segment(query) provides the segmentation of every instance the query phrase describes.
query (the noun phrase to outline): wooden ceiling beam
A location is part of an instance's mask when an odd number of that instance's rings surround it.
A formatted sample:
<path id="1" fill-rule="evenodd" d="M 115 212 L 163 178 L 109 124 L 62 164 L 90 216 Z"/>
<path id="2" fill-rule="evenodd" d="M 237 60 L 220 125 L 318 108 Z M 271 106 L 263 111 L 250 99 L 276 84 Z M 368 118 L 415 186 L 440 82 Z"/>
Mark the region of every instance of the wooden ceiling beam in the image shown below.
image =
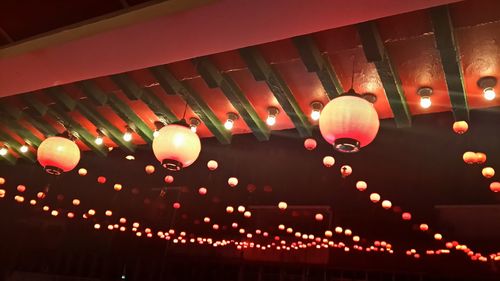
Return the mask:
<path id="1" fill-rule="evenodd" d="M 32 94 L 24 95 L 23 94 L 22 98 L 29 106 L 36 110 L 37 113 L 41 116 L 48 114 L 63 124 L 67 129 L 72 131 L 76 133 L 81 141 L 88 147 L 101 156 L 106 156 L 108 152 L 104 147 L 96 144 L 95 141 L 95 137 L 91 134 L 77 122 L 68 116 L 66 112 L 62 109 L 60 104 L 56 104 L 53 106 L 49 107 L 43 104 Z"/>
<path id="2" fill-rule="evenodd" d="M 176 93 L 183 98 L 186 103 L 190 106 L 193 111 L 207 127 L 218 140 L 223 144 L 230 144 L 232 135 L 226 130 L 221 122 L 208 105 L 186 82 L 178 81 L 165 66 L 156 66 L 149 69 L 167 94 Z"/>
<path id="3" fill-rule="evenodd" d="M 25 152 L 25 153 L 21 152 L 20 147 L 24 144 L 21 144 L 11 136 L 7 133 L 0 131 L 0 139 L 4 141 L 4 143 L 8 144 L 8 147 L 15 151 L 19 156 L 31 162 L 36 162 L 36 158 L 34 154 L 30 151 Z M 10 162 L 12 161 L 9 161 L 8 157 L 4 157 Z"/>
<path id="4" fill-rule="evenodd" d="M 283 109 L 292 121 L 294 124 L 301 137 L 309 137 L 312 133 L 312 128 L 309 122 L 299 106 L 293 94 L 285 82 L 278 73 L 264 58 L 256 47 L 247 47 L 249 48 L 240 49 L 240 55 L 246 63 L 249 69 L 257 81 L 265 81 L 268 86 L 280 104 Z"/>
<path id="5" fill-rule="evenodd" d="M 259 141 L 269 140 L 270 131 L 266 124 L 258 115 L 253 106 L 239 87 L 231 78 L 229 75 L 220 72 L 212 62 L 206 57 L 193 60 L 193 62 L 197 68 L 198 71 L 209 87 L 213 86 L 217 87 L 221 90 L 231 103 Z"/>
<path id="6" fill-rule="evenodd" d="M 3 115 L 1 118 L 2 122 L 12 131 L 25 140 L 26 142 L 35 147 L 39 147 L 41 140 L 36 136 L 28 129 L 21 125 L 18 121 L 24 116 L 23 112 L 13 105 L 9 104 L 2 103 L 1 106 Z"/>
<path id="7" fill-rule="evenodd" d="M 81 88 L 86 95 L 89 99 L 102 105 L 106 105 L 110 106 L 115 113 L 123 120 L 147 143 L 151 143 L 153 139 L 153 132 L 145 122 L 124 102 L 113 93 L 106 93 L 101 90 L 93 81 L 88 80 L 80 83 Z"/>
<path id="8" fill-rule="evenodd" d="M 454 31 L 449 10 L 447 6 L 430 9 L 430 16 L 432 21 L 437 48 L 439 51 L 449 95 L 453 113 L 456 121 L 469 121 L 469 111 L 464 83 L 463 73 L 460 56 L 457 50 L 457 44 L 454 35 Z"/>
<path id="9" fill-rule="evenodd" d="M 357 25 L 358 33 L 360 37 L 365 55 L 368 62 L 374 63 L 383 86 L 397 126 L 401 128 L 410 127 L 412 118 L 402 89 L 402 85 L 397 71 L 392 64 L 379 33 L 376 24 L 373 22 L 366 22 Z"/>
<path id="10" fill-rule="evenodd" d="M 60 104 L 68 111 L 78 110 L 81 114 L 98 128 L 116 144 L 126 151 L 133 152 L 135 148 L 133 144 L 122 139 L 123 133 L 107 120 L 103 117 L 94 109 L 90 106 L 88 106 L 82 101 L 76 101 L 65 92 L 62 88 L 58 87 L 54 87 L 52 88 L 46 89 L 47 94 L 55 101 Z"/>
<path id="11" fill-rule="evenodd" d="M 116 85 L 117 84 L 124 93 L 131 99 L 139 99 L 147 105 L 158 117 L 162 121 L 166 123 L 172 123 L 178 121 L 177 116 L 164 104 L 162 100 L 157 97 L 150 89 L 140 87 L 136 82 L 131 79 L 129 75 L 124 73 L 125 74 L 117 74 L 110 77 Z"/>
<path id="12" fill-rule="evenodd" d="M 330 100 L 338 96 L 344 92 L 342 85 L 326 54 L 322 54 L 311 36 L 305 35 L 304 36 L 294 37 L 292 40 L 296 47 L 304 64 L 309 72 L 315 72 L 322 85 L 325 90 L 327 95 Z"/>

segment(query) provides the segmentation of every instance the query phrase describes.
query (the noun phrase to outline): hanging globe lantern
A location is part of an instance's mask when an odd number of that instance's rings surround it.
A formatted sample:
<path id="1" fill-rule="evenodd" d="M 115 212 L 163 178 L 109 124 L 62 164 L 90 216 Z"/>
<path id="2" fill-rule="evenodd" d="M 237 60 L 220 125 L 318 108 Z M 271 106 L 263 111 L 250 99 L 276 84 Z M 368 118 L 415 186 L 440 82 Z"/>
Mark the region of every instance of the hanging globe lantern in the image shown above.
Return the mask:
<path id="1" fill-rule="evenodd" d="M 46 139 L 39 145 L 37 152 L 37 160 L 44 168 L 47 173 L 55 175 L 59 175 L 63 172 L 67 172 L 75 168 L 80 159 L 80 151 L 77 145 L 71 140 L 64 137 L 54 136 Z"/>
<path id="2" fill-rule="evenodd" d="M 467 131 L 469 127 L 467 122 L 465 121 L 455 121 L 453 125 L 453 131 L 457 134 L 463 134 Z"/>
<path id="3" fill-rule="evenodd" d="M 165 126 L 159 130 L 157 136 L 153 140 L 152 148 L 155 156 L 161 162 L 163 166 L 169 170 L 177 171 L 183 168 L 190 166 L 198 157 L 201 150 L 201 144 L 198 135 L 192 131 L 184 120 L 179 121 L 179 122 Z"/>
<path id="4" fill-rule="evenodd" d="M 378 115 L 372 103 L 365 99 L 360 95 L 356 93 L 352 89 L 345 93 L 333 99 L 324 107 L 319 120 L 319 126 L 322 136 L 328 143 L 332 144 L 336 150 L 347 153 L 359 151 L 360 148 L 365 146 L 372 142 L 376 136 L 379 128 L 379 120 Z"/>

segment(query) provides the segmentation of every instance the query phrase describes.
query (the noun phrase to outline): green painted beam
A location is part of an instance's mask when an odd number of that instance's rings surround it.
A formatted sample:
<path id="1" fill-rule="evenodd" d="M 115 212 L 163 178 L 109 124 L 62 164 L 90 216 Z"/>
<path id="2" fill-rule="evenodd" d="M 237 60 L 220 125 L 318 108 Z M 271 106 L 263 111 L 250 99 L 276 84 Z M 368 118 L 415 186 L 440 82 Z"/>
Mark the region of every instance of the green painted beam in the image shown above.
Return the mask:
<path id="1" fill-rule="evenodd" d="M 41 103 L 33 94 L 29 94 L 22 97 L 26 103 L 37 111 L 40 116 L 45 116 L 43 115 L 48 114 L 63 124 L 66 128 L 70 129 L 76 133 L 81 141 L 88 147 L 101 156 L 106 156 L 108 152 L 104 147 L 96 144 L 94 136 L 91 134 L 77 122 L 76 122 L 69 117 L 66 112 L 61 106 L 57 104 L 53 106 L 49 107 Z"/>
<path id="2" fill-rule="evenodd" d="M 35 147 L 39 147 L 41 140 L 36 136 L 28 129 L 21 125 L 18 121 L 20 119 L 24 116 L 23 112 L 16 107 L 9 104 L 2 103 L 0 107 L 2 108 L 1 113 L 3 113 L 0 119 L 3 124 L 9 129 L 15 133 L 22 138 L 31 145 Z"/>
<path id="3" fill-rule="evenodd" d="M 363 47 L 364 52 L 368 62 L 374 63 L 383 86 L 392 111 L 393 113 L 396 124 L 398 128 L 410 127 L 412 118 L 403 92 L 401 82 L 396 70 L 393 66 L 386 50 L 384 46 L 376 25 L 374 22 L 367 22 L 358 24 L 357 28 Z"/>
<path id="4" fill-rule="evenodd" d="M 1 162 L 11 166 L 14 166 L 17 162 L 17 158 L 16 158 L 12 155 L 9 153 L 3 156 L 0 156 L 0 160 Z"/>
<path id="5" fill-rule="evenodd" d="M 264 121 L 260 118 L 252 105 L 237 84 L 233 81 L 229 75 L 221 73 L 211 61 L 206 57 L 194 60 L 193 61 L 198 71 L 207 84 L 208 85 L 214 85 L 222 91 L 245 122 L 252 131 L 256 138 L 260 141 L 268 140 L 270 135 L 270 131 Z"/>
<path id="6" fill-rule="evenodd" d="M 469 111 L 464 83 L 463 72 L 460 56 L 457 50 L 456 41 L 454 35 L 454 30 L 451 19 L 449 9 L 445 6 L 430 9 L 430 16 L 432 21 L 437 48 L 438 48 L 444 72 L 451 104 L 455 120 L 460 121 L 469 121 Z"/>
<path id="7" fill-rule="evenodd" d="M 170 72 L 166 67 L 162 66 L 151 67 L 150 70 L 164 90 L 167 94 L 176 93 L 184 99 L 199 118 L 219 141 L 221 144 L 230 144 L 232 135 L 227 131 L 208 105 L 187 83 L 178 81 Z"/>
<path id="8" fill-rule="evenodd" d="M 162 100 L 157 97 L 150 89 L 140 87 L 136 82 L 132 80 L 128 74 L 117 74 L 110 77 L 122 90 L 126 95 L 128 97 L 132 96 L 142 101 L 157 115 L 159 119 L 167 123 L 172 123 L 178 121 L 177 116 L 164 104 Z"/>
<path id="9" fill-rule="evenodd" d="M 246 63 L 256 80 L 261 81 L 265 81 L 269 88 L 273 93 L 283 109 L 292 121 L 294 124 L 301 137 L 309 137 L 312 133 L 312 129 L 311 125 L 299 106 L 293 94 L 285 82 L 278 73 L 264 58 L 257 48 L 253 47 L 247 47 L 249 48 L 240 49 L 240 54 Z"/>
<path id="10" fill-rule="evenodd" d="M 1 139 L 13 150 L 21 157 L 31 162 L 35 162 L 36 158 L 34 154 L 30 151 L 24 153 L 20 151 L 20 147 L 24 144 L 21 144 L 8 134 L 2 131 L 0 131 L 0 139 Z"/>
<path id="11" fill-rule="evenodd" d="M 330 100 L 345 92 L 336 73 L 333 68 L 329 60 L 327 55 L 322 55 L 312 37 L 307 35 L 292 38 L 304 64 L 309 72 L 315 72 L 318 78 L 322 84 Z"/>
<path id="12" fill-rule="evenodd" d="M 105 93 L 93 82 L 89 80 L 80 83 L 81 88 L 87 97 L 92 101 L 100 105 L 106 105 L 110 106 L 115 113 L 132 128 L 133 128 L 138 135 L 147 143 L 151 143 L 153 139 L 153 132 L 145 122 L 124 102 L 118 98 L 115 94 L 111 93 Z"/>
<path id="13" fill-rule="evenodd" d="M 27 107 L 29 108 L 23 110 L 23 118 L 32 125 L 46 137 L 53 136 L 57 135 L 58 134 L 57 130 L 40 117 L 39 113 L 34 109 L 30 107 Z"/>
<path id="14" fill-rule="evenodd" d="M 110 122 L 99 114 L 100 113 L 90 105 L 86 104 L 85 101 L 76 101 L 70 96 L 60 87 L 54 87 L 45 90 L 50 97 L 68 111 L 78 110 L 81 114 L 97 127 L 117 145 L 126 151 L 134 152 L 135 147 L 132 143 L 128 142 L 123 139 L 123 133 L 118 129 Z"/>

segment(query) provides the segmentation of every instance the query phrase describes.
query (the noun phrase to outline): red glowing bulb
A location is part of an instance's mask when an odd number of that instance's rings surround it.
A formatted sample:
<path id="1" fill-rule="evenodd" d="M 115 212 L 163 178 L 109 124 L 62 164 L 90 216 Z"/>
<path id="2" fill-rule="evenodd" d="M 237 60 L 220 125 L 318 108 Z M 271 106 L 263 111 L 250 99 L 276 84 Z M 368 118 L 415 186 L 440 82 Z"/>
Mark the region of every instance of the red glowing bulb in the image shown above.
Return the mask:
<path id="1" fill-rule="evenodd" d="M 317 145 L 317 143 L 315 139 L 309 138 L 304 141 L 304 147 L 308 150 L 310 151 L 315 149 Z"/>
<path id="2" fill-rule="evenodd" d="M 207 162 L 207 166 L 210 171 L 213 171 L 217 169 L 218 167 L 218 162 L 214 160 L 211 160 Z"/>

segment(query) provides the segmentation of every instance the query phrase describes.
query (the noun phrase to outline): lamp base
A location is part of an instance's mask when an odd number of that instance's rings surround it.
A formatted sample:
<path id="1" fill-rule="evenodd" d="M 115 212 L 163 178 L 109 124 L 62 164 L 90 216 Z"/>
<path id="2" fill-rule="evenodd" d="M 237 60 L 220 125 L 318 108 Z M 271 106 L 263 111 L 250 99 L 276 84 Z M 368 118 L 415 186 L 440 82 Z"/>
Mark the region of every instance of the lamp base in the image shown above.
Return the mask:
<path id="1" fill-rule="evenodd" d="M 178 171 L 182 169 L 182 163 L 178 161 L 169 159 L 166 159 L 162 161 L 162 166 L 168 170 L 173 171 Z"/>
<path id="2" fill-rule="evenodd" d="M 334 149 L 340 152 L 345 153 L 351 153 L 358 152 L 360 149 L 360 144 L 357 140 L 349 138 L 340 138 L 335 140 L 334 145 Z"/>
<path id="3" fill-rule="evenodd" d="M 60 175 L 63 171 L 63 170 L 57 167 L 51 166 L 47 166 L 44 168 L 47 173 L 54 175 Z"/>

